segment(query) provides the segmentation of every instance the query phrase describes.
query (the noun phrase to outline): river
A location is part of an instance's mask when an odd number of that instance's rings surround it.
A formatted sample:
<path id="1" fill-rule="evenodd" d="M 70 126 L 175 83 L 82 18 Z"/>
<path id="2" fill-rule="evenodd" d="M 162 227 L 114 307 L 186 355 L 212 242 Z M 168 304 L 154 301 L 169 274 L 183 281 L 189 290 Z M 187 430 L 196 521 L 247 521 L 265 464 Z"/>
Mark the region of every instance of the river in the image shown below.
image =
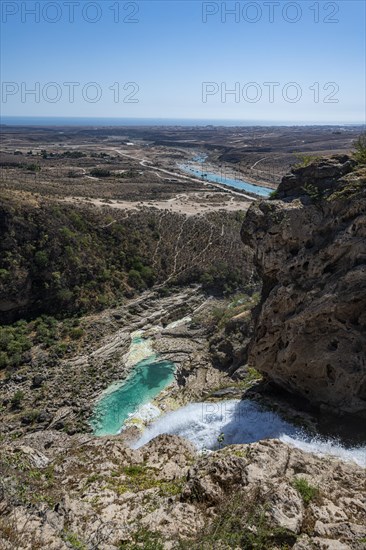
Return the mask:
<path id="1" fill-rule="evenodd" d="M 244 180 L 227 177 L 221 173 L 220 174 L 210 171 L 206 171 L 197 167 L 197 163 L 204 163 L 207 155 L 201 154 L 196 156 L 192 159 L 192 163 L 180 164 L 178 165 L 180 169 L 187 173 L 211 182 L 221 184 L 253 194 L 263 197 L 269 197 L 274 190 L 270 188 L 247 182 Z"/>

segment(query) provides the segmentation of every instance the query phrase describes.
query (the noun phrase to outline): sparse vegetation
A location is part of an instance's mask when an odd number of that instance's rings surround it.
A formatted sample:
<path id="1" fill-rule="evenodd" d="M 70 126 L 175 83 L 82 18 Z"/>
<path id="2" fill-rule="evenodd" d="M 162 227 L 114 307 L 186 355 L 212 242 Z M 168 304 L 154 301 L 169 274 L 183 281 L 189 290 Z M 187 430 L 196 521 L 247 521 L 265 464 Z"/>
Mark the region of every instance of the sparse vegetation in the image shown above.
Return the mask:
<path id="1" fill-rule="evenodd" d="M 80 151 L 66 151 L 62 153 L 58 156 L 61 158 L 78 159 L 83 158 L 87 156 L 86 154 Z"/>
<path id="2" fill-rule="evenodd" d="M 33 163 L 26 166 L 28 171 L 36 173 L 41 171 L 41 166 L 38 164 Z"/>
<path id="3" fill-rule="evenodd" d="M 366 132 L 365 132 L 359 136 L 353 143 L 354 150 L 353 155 L 358 164 L 366 164 Z"/>
<path id="4" fill-rule="evenodd" d="M 256 550 L 285 549 L 293 546 L 297 537 L 288 530 L 271 525 L 266 513 L 266 505 L 259 493 L 255 491 L 250 495 L 238 494 L 229 496 L 221 505 L 219 514 L 194 540 L 180 541 L 178 546 L 180 550 L 210 550 L 214 548 L 220 548 L 250 550 Z"/>
<path id="5" fill-rule="evenodd" d="M 313 486 L 304 478 L 296 478 L 293 483 L 294 488 L 298 491 L 302 498 L 305 505 L 309 505 L 311 501 L 315 499 L 319 493 L 318 488 Z"/>
<path id="6" fill-rule="evenodd" d="M 297 156 L 297 162 L 294 166 L 295 169 L 304 168 L 319 160 L 320 157 L 319 157 L 315 155 L 308 155 L 304 154 L 304 155 Z"/>
<path id="7" fill-rule="evenodd" d="M 366 187 L 366 173 L 360 174 L 358 178 L 351 181 L 346 185 L 340 189 L 336 191 L 329 196 L 327 200 L 329 201 L 338 200 L 342 200 L 347 199 L 360 192 Z"/>
<path id="8" fill-rule="evenodd" d="M 274 190 L 270 193 L 269 198 L 272 200 L 274 200 L 278 198 L 279 194 L 278 189 L 277 189 L 275 190 Z"/>
<path id="9" fill-rule="evenodd" d="M 66 531 L 64 534 L 64 540 L 68 543 L 69 543 L 72 549 L 77 550 L 87 550 L 87 546 L 82 542 L 81 542 L 79 538 L 75 533 Z"/>
<path id="10" fill-rule="evenodd" d="M 304 192 L 309 196 L 314 203 L 320 202 L 323 198 L 323 194 L 321 190 L 316 186 L 312 184 L 306 184 L 303 188 Z"/>
<path id="11" fill-rule="evenodd" d="M 5 326 L 0 326 L 0 369 L 7 369 L 10 371 L 16 369 L 21 365 L 29 361 L 29 350 L 34 346 L 39 346 L 52 352 L 58 356 L 63 356 L 72 341 L 76 341 L 82 338 L 84 334 L 83 328 L 79 326 L 80 322 L 78 318 L 71 318 L 60 321 L 51 316 L 44 315 L 29 322 L 23 321 L 19 321 L 11 325 Z"/>
<path id="12" fill-rule="evenodd" d="M 107 169 L 103 168 L 93 168 L 90 172 L 91 176 L 99 178 L 111 177 L 111 171 Z"/>
<path id="13" fill-rule="evenodd" d="M 157 478 L 153 469 L 143 464 L 127 466 L 121 472 L 126 478 L 121 484 L 120 475 L 117 471 L 113 479 L 108 482 L 109 486 L 114 488 L 120 494 L 127 492 L 136 492 L 155 488 L 160 496 L 173 496 L 179 494 L 181 491 L 184 481 L 183 479 L 176 479 L 171 481 L 167 481 Z"/>
<path id="14" fill-rule="evenodd" d="M 134 532 L 132 536 L 132 541 L 128 542 L 121 543 L 119 550 L 138 550 L 142 549 L 147 550 L 163 550 L 164 548 L 163 539 L 160 533 L 155 531 L 150 530 L 145 527 L 140 526 L 137 531 Z"/>
<path id="15" fill-rule="evenodd" d="M 260 294 L 255 291 L 252 295 L 248 294 L 238 293 L 233 297 L 224 301 L 221 307 L 219 304 L 212 308 L 211 315 L 214 326 L 225 327 L 230 320 L 239 315 L 245 314 L 245 312 L 249 312 L 258 302 L 260 298 Z M 210 322 L 210 320 L 206 318 L 206 322 Z"/>
<path id="16" fill-rule="evenodd" d="M 11 400 L 11 404 L 13 409 L 19 409 L 21 408 L 24 397 L 24 392 L 20 390 L 17 390 Z"/>

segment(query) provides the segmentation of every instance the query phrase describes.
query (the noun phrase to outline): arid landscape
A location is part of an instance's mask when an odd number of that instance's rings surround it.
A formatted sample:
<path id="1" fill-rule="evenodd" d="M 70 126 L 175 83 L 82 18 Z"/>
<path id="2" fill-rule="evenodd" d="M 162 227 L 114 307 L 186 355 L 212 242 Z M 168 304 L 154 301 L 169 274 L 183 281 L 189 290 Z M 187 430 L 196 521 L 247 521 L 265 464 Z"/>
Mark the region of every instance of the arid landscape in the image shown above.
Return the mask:
<path id="1" fill-rule="evenodd" d="M 366 160 L 365 59 L 366 3 L 358 0 L 314 1 L 80 0 L 70 1 L 1 0 L 0 6 L 0 550 L 366 550 Z"/>
<path id="2" fill-rule="evenodd" d="M 349 153 L 353 141 L 360 133 L 360 126 L 238 127 L 162 127 L 64 128 L 10 127 L 2 126 L 1 162 L 3 183 L 5 179 L 4 169 L 12 169 L 12 180 L 21 179 L 20 185 L 29 189 L 37 176 L 37 191 L 42 192 L 42 182 L 48 184 L 47 194 L 66 195 L 72 189 L 72 195 L 125 200 L 170 199 L 177 193 L 190 193 L 207 188 L 199 184 L 200 176 L 193 181 L 178 169 L 178 164 L 188 162 L 203 153 L 208 156 L 203 163 L 199 161 L 203 174 L 211 164 L 219 174 L 230 174 L 244 180 L 275 188 L 291 167 L 302 163 L 306 156 L 309 160 L 322 156 Z M 27 173 L 30 164 L 36 164 L 42 169 L 36 175 Z M 92 171 L 105 168 L 106 173 L 93 176 Z M 16 170 L 23 167 L 21 174 Z M 103 182 L 103 186 L 95 182 Z"/>
<path id="3" fill-rule="evenodd" d="M 2 549 L 185 549 L 363 549 L 365 545 L 365 340 L 365 169 L 363 141 L 354 149 L 361 127 L 227 128 L 35 128 L 3 127 L 1 152 L 0 379 L 0 445 L 0 542 Z M 228 184 L 224 181 L 246 182 L 266 191 L 267 199 Z M 220 181 L 207 181 L 213 171 Z M 197 171 L 189 175 L 186 165 Z"/>

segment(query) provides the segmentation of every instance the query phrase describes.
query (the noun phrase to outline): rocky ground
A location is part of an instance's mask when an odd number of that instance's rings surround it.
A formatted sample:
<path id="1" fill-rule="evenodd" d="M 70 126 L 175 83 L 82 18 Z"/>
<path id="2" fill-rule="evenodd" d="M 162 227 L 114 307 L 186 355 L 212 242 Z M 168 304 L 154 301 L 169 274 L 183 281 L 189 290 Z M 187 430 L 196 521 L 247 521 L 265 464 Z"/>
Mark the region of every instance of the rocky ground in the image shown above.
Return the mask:
<path id="1" fill-rule="evenodd" d="M 366 546 L 366 528 L 365 473 L 362 468 L 331 458 L 322 458 L 306 453 L 275 440 L 269 440 L 249 445 L 236 445 L 205 455 L 198 455 L 190 443 L 176 436 L 162 435 L 137 451 L 128 450 L 119 436 L 98 439 L 85 435 L 68 436 L 52 429 L 28 435 L 4 447 L 2 456 L 3 472 L 0 485 L 0 504 L 2 515 L 0 526 L 0 542 L 4 550 L 16 548 L 83 549 L 182 549 L 187 548 L 208 549 L 245 548 L 306 550 L 310 549 L 361 550 Z"/>
<path id="2" fill-rule="evenodd" d="M 24 423 L 21 410 L 4 416 L 2 450 L 0 462 L 0 546 L 6 550 L 47 548 L 54 549 L 183 549 L 187 548 L 208 549 L 242 548 L 247 549 L 364 549 L 366 542 L 365 470 L 337 459 L 316 457 L 275 440 L 248 445 L 234 445 L 212 453 L 198 454 L 190 443 L 176 436 L 160 436 L 138 450 L 130 450 L 127 441 L 137 433 L 131 429 L 119 436 L 97 438 L 89 433 L 74 433 L 90 429 L 86 423 L 93 401 L 109 383 L 124 376 L 127 372 L 124 361 L 130 342 L 130 331 L 142 330 L 163 357 L 175 360 L 178 366 L 176 382 L 157 397 L 155 404 L 165 411 L 194 400 L 239 396 L 254 382 L 244 365 L 253 325 L 250 312 L 258 297 L 239 297 L 225 301 L 210 300 L 196 287 L 191 287 L 169 296 L 149 292 L 122 307 L 89 317 L 89 336 L 78 355 L 57 369 L 57 376 L 50 370 L 38 387 L 30 379 L 8 382 L 9 391 L 20 385 L 24 391 L 29 409 L 46 388 L 53 388 L 52 397 L 45 391 L 45 411 L 49 416 L 48 420 Z M 75 381 L 83 379 L 77 386 L 78 398 L 71 399 Z M 190 320 L 174 326 L 174 321 L 188 316 Z"/>

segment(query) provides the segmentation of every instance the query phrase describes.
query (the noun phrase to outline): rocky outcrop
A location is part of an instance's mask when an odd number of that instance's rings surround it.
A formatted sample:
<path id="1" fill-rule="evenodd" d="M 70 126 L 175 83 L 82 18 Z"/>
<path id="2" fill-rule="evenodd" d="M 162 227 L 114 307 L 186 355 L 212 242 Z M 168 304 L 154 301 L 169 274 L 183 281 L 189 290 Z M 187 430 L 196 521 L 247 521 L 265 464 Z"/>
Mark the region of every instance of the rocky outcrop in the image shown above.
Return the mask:
<path id="1" fill-rule="evenodd" d="M 236 510 L 236 516 L 242 515 L 243 529 L 242 534 L 243 540 L 251 534 L 259 534 L 255 518 L 264 510 L 262 529 L 266 526 L 271 532 L 266 545 L 263 531 L 262 548 L 282 548 L 279 538 L 293 549 L 308 548 L 337 548 L 336 543 L 344 544 L 338 548 L 361 548 L 365 529 L 359 524 L 359 520 L 365 517 L 366 509 L 363 493 L 365 485 L 364 471 L 332 458 L 321 458 L 293 448 L 277 440 L 267 440 L 250 445 L 233 446 L 198 460 L 189 472 L 188 481 L 183 490 L 183 498 L 197 500 L 211 508 L 221 507 L 221 515 L 227 510 Z M 354 521 L 349 514 L 350 509 L 356 512 L 358 519 Z M 350 487 L 346 490 L 346 479 L 350 480 L 350 474 L 353 478 Z M 255 548 L 254 537 L 249 539 L 254 546 L 239 546 L 243 548 Z"/>
<path id="2" fill-rule="evenodd" d="M 348 157 L 334 157 L 294 171 L 283 179 L 277 195 L 283 199 L 253 204 L 248 212 L 242 228 L 242 240 L 255 249 L 255 261 L 263 280 L 262 301 L 257 313 L 255 335 L 251 344 L 249 363 L 278 385 L 307 399 L 313 404 L 341 413 L 366 416 L 366 170 L 351 171 L 355 164 Z"/>
<path id="3" fill-rule="evenodd" d="M 280 183 L 278 190 L 278 197 L 283 198 L 308 195 L 311 190 L 316 190 L 321 194 L 330 194 L 344 185 L 346 185 L 346 180 L 341 180 L 344 176 L 351 173 L 355 169 L 356 162 L 346 155 L 336 155 L 330 158 L 320 159 L 306 166 L 302 167 L 294 168 L 291 173 L 285 176 Z"/>
<path id="4" fill-rule="evenodd" d="M 334 458 L 313 456 L 277 440 L 269 440 L 249 445 L 235 445 L 207 455 L 198 455 L 191 444 L 178 436 L 162 435 L 136 451 L 125 447 L 121 436 L 96 439 L 86 435 L 68 436 L 52 430 L 27 435 L 20 440 L 3 446 L 0 462 L 0 547 L 5 549 L 52 548 L 56 549 L 81 548 L 104 550 L 142 548 L 174 549 L 189 548 L 244 548 L 345 549 L 363 550 L 366 533 L 365 473 L 363 468 Z"/>

